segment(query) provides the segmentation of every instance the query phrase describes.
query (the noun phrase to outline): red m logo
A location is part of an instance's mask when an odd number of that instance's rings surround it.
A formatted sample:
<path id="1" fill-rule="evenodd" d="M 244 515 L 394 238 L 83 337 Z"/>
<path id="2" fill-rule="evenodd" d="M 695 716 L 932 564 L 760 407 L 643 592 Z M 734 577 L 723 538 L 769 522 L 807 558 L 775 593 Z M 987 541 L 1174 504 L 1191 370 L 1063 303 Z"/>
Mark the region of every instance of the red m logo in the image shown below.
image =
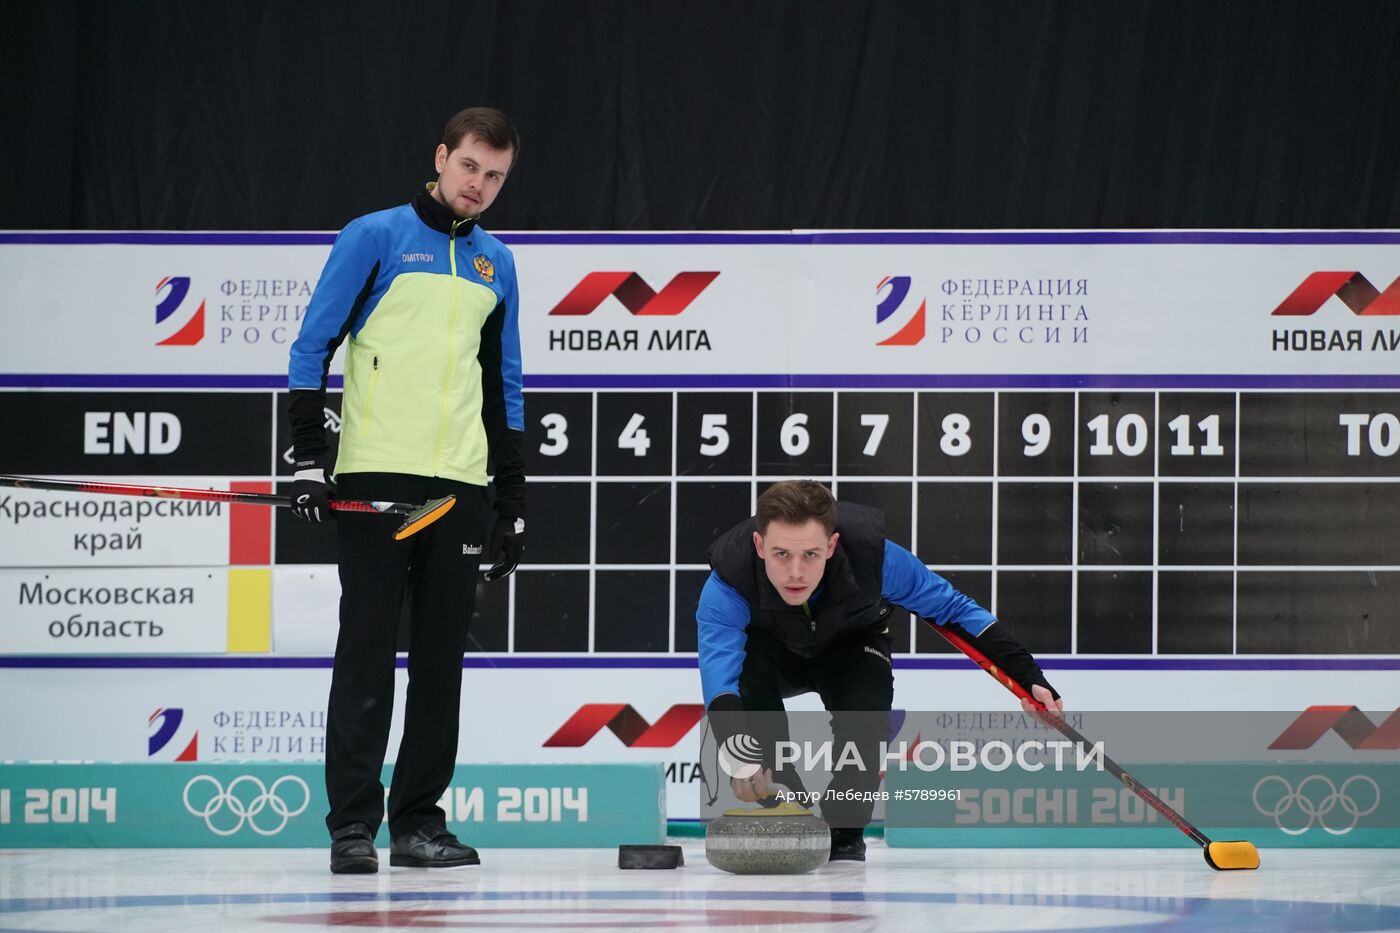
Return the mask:
<path id="1" fill-rule="evenodd" d="M 1355 706 L 1310 706 L 1267 747 L 1271 749 L 1304 749 L 1312 747 L 1327 731 L 1335 731 L 1351 748 L 1361 750 L 1400 750 L 1400 708 L 1392 714 L 1379 726 L 1374 725 L 1368 717 Z"/>
<path id="2" fill-rule="evenodd" d="M 634 315 L 674 316 L 680 313 L 718 276 L 720 272 L 683 272 L 676 275 L 660 292 L 655 292 L 636 272 L 595 272 L 589 274 L 562 299 L 548 314 L 555 315 L 585 315 L 590 313 L 609 296 L 613 295 Z"/>
<path id="3" fill-rule="evenodd" d="M 581 747 L 605 727 L 613 732 L 626 746 L 635 748 L 644 747 L 661 748 L 675 746 L 704 715 L 704 706 L 700 704 L 675 704 L 653 725 L 649 724 L 630 704 L 585 704 L 544 743 L 542 747 Z"/>
<path id="4" fill-rule="evenodd" d="M 1334 294 L 1356 315 L 1400 315 L 1400 276 L 1382 294 L 1360 272 L 1350 271 L 1312 272 L 1271 314 L 1275 316 L 1300 316 L 1313 314 Z"/>

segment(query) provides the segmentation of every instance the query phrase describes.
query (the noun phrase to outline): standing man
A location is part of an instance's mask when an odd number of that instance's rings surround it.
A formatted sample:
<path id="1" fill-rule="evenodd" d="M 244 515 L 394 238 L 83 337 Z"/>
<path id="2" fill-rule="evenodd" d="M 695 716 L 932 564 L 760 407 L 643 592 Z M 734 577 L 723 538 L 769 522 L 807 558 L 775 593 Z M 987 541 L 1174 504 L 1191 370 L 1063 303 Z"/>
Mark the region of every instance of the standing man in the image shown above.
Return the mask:
<path id="1" fill-rule="evenodd" d="M 479 864 L 478 854 L 448 831 L 437 801 L 450 784 L 457 752 L 462 664 L 480 561 L 493 561 L 484 579 L 507 577 L 521 559 L 524 524 L 523 409 L 516 273 L 512 253 L 477 222 L 499 194 L 519 152 L 517 132 L 501 112 L 477 106 L 450 118 L 434 156 L 437 176 L 409 204 L 357 218 L 340 231 L 290 353 L 290 410 L 296 470 L 292 493 L 296 515 L 314 523 L 329 519 L 327 474 L 333 472 L 336 496 L 418 502 L 453 494 L 457 505 L 434 525 L 401 542 L 393 540 L 394 516 L 357 515 L 337 522 L 341 590 L 340 623 L 328 709 L 325 764 L 332 873 L 373 873 L 379 868 L 374 838 L 386 812 L 381 776 L 392 717 L 397 623 L 407 596 L 411 626 L 404 728 L 388 796 L 391 866 L 438 867 Z M 331 359 L 342 342 L 347 343 L 339 452 L 332 472 L 323 425 L 324 396 Z M 488 456 L 494 469 L 494 495 L 488 496 Z"/>
<path id="2" fill-rule="evenodd" d="M 884 537 L 884 514 L 873 508 L 837 501 L 821 483 L 803 480 L 778 482 L 759 496 L 756 514 L 719 537 L 707 553 L 712 572 L 703 589 L 697 611 L 699 664 L 705 703 L 720 742 L 747 728 L 744 712 L 783 711 L 783 698 L 816 691 L 831 714 L 836 748 L 853 744 L 863 762 L 877 762 L 879 743 L 888 739 L 893 683 L 888 617 L 893 604 L 943 626 L 953 626 L 1045 706 L 1058 711 L 1064 707 L 1031 655 L 996 624 L 991 614 L 932 571 L 906 549 Z M 878 788 L 879 770 L 847 767 L 835 771 L 829 790 L 853 792 L 867 801 L 823 806 L 823 814 L 832 826 L 831 860 L 865 860 L 863 833 L 874 806 L 869 793 Z M 746 779 L 730 781 L 735 795 L 748 803 L 767 796 L 772 774 L 771 766 Z M 758 739 L 771 752 L 774 742 L 787 740 L 786 728 L 758 715 L 755 720 L 769 725 Z"/>

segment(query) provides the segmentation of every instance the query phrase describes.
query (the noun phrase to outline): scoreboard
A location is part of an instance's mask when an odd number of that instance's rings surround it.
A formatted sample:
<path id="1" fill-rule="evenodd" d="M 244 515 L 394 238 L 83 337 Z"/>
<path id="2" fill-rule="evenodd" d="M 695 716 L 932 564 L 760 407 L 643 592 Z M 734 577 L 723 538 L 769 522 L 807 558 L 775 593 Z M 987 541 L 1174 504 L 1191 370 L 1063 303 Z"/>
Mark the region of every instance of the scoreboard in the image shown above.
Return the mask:
<path id="1" fill-rule="evenodd" d="M 534 391 L 527 398 L 531 533 L 517 588 L 514 640 L 516 650 L 694 651 L 694 603 L 707 573 L 704 554 L 713 537 L 751 513 L 758 493 L 779 478 L 808 477 L 828 482 L 839 497 L 884 509 L 888 535 L 993 611 L 1036 653 L 1137 654 L 1386 653 L 1400 651 L 1400 629 L 1381 625 L 1400 598 L 1400 394 L 1381 392 L 1047 391 Z M 943 651 L 942 641 L 906 618 L 895 623 L 897 651 Z M 565 620 L 535 629 L 535 620 Z"/>

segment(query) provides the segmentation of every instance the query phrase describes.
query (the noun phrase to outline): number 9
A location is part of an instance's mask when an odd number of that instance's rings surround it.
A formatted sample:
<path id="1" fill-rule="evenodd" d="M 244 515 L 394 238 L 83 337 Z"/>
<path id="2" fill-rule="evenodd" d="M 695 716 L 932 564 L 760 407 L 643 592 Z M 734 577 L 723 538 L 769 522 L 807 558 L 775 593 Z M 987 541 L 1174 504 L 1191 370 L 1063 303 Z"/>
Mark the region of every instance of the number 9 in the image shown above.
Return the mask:
<path id="1" fill-rule="evenodd" d="M 1051 435 L 1051 427 L 1048 419 L 1044 414 L 1034 413 L 1029 415 L 1023 420 L 1022 429 L 1023 439 L 1027 442 L 1023 452 L 1027 456 L 1037 456 L 1043 453 L 1049 446 Z"/>

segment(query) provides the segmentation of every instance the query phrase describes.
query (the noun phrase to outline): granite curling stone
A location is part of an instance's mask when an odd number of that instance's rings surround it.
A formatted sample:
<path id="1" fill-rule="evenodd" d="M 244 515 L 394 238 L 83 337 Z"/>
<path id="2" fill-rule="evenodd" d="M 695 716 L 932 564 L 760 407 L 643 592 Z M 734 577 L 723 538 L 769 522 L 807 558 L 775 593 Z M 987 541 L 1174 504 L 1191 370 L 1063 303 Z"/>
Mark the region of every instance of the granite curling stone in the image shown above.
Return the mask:
<path id="1" fill-rule="evenodd" d="M 705 840 L 705 855 L 710 864 L 719 869 L 736 874 L 798 874 L 814 870 L 828 861 L 831 843 L 830 829 L 824 821 L 792 802 L 784 802 L 774 807 L 729 810 L 708 824 Z"/>

